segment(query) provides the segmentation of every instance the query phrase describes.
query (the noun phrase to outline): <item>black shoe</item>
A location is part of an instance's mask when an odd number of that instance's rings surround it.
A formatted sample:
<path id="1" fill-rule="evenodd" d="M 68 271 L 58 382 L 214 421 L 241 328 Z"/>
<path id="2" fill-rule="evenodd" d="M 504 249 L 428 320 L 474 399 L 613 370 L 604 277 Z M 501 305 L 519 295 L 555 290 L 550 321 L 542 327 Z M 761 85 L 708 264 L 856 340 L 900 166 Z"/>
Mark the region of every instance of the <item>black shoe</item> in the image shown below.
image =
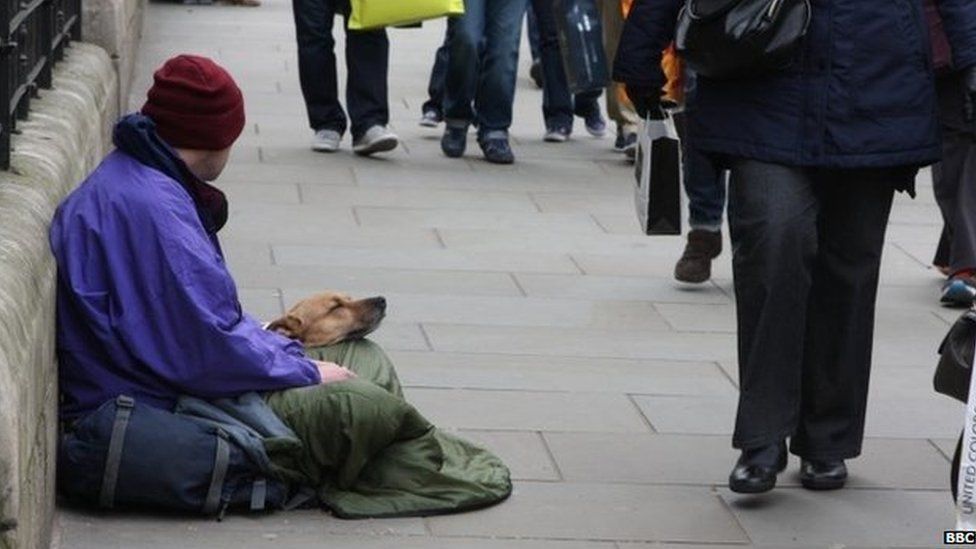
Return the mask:
<path id="1" fill-rule="evenodd" d="M 441 140 L 441 148 L 445 155 L 452 158 L 457 158 L 463 156 L 466 148 L 468 127 L 456 127 L 448 126 L 445 131 Z"/>
<path id="2" fill-rule="evenodd" d="M 638 136 L 635 132 L 624 132 L 622 127 L 618 126 L 616 137 L 614 143 L 614 151 L 622 153 L 626 153 L 628 148 L 636 148 Z"/>
<path id="3" fill-rule="evenodd" d="M 836 490 L 844 487 L 848 476 L 847 469 L 844 460 L 808 460 L 804 459 L 801 463 L 800 479 L 803 486 L 808 489 L 813 490 Z"/>
<path id="4" fill-rule="evenodd" d="M 507 138 L 502 138 L 490 138 L 478 141 L 482 150 L 485 158 L 488 162 L 498 164 L 511 164 L 515 161 L 514 154 Z"/>
<path id="5" fill-rule="evenodd" d="M 689 283 L 703 283 L 710 279 L 712 260 L 719 256 L 722 250 L 722 233 L 698 229 L 694 229 L 689 233 L 686 246 L 682 256 L 676 264 L 674 275 L 676 280 Z"/>
<path id="6" fill-rule="evenodd" d="M 756 494 L 770 491 L 775 487 L 778 473 L 783 471 L 787 464 L 787 451 L 785 442 L 760 448 L 743 450 L 729 477 L 729 488 L 734 492 L 746 494 Z"/>

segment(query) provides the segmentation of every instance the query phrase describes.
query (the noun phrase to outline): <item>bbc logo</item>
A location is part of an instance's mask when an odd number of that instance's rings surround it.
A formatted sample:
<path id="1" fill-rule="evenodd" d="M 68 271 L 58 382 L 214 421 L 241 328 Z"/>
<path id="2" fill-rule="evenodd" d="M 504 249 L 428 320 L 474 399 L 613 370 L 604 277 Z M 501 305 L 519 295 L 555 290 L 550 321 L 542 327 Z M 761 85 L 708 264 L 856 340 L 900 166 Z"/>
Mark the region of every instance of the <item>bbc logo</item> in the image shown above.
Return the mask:
<path id="1" fill-rule="evenodd" d="M 972 531 L 944 531 L 944 545 L 976 545 L 976 532 Z"/>

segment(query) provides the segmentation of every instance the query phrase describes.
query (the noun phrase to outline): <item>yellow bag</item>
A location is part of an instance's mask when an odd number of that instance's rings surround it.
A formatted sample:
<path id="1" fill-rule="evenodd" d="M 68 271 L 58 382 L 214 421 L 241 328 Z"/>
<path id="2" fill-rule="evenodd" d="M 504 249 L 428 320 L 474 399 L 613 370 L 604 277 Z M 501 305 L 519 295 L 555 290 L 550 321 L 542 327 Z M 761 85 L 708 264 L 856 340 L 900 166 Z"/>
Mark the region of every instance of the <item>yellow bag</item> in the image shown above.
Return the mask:
<path id="1" fill-rule="evenodd" d="M 426 20 L 447 16 L 456 16 L 464 14 L 464 0 L 351 0 L 351 13 L 348 24 L 349 29 L 360 30 L 365 30 L 416 23 Z"/>

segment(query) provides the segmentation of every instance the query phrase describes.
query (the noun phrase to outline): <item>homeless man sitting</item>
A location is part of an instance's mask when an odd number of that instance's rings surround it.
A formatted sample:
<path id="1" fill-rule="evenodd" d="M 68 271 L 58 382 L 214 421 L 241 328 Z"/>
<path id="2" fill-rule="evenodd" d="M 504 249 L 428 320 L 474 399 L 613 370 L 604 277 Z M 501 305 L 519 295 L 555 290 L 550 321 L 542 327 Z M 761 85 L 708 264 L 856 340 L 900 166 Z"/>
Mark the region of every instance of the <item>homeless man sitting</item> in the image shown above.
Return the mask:
<path id="1" fill-rule="evenodd" d="M 68 499 L 110 507 L 150 506 L 215 514 L 235 505 L 279 508 L 298 491 L 344 518 L 403 516 L 452 512 L 490 505 L 506 498 L 512 489 L 507 468 L 493 454 L 437 429 L 405 401 L 390 361 L 380 348 L 365 339 L 312 349 L 267 330 L 243 311 L 215 233 L 227 222 L 228 206 L 223 193 L 206 182 L 218 178 L 245 123 L 242 94 L 227 71 L 205 58 L 184 55 L 171 59 L 157 73 L 142 112 L 121 118 L 114 130 L 115 151 L 58 207 L 49 235 L 58 266 L 57 329 L 63 433 L 59 451 L 58 486 Z"/>

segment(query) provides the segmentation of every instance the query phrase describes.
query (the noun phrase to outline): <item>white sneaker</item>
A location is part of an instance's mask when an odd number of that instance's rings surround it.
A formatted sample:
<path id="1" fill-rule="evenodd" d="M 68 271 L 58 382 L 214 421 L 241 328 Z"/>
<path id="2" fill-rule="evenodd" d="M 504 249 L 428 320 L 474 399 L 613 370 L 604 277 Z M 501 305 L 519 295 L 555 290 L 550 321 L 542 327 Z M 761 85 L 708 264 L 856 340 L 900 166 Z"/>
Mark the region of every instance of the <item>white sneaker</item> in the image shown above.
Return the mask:
<path id="1" fill-rule="evenodd" d="M 320 152 L 333 152 L 338 151 L 342 136 L 338 131 L 327 129 L 323 129 L 316 132 L 312 142 L 312 150 Z"/>
<path id="2" fill-rule="evenodd" d="M 556 143 L 565 142 L 569 139 L 570 129 L 564 126 L 556 126 L 554 127 L 548 128 L 543 138 L 545 142 Z"/>
<path id="3" fill-rule="evenodd" d="M 389 151 L 395 149 L 398 144 L 398 137 L 385 126 L 377 125 L 371 127 L 358 139 L 353 142 L 353 150 L 357 155 L 368 156 L 376 153 Z"/>

